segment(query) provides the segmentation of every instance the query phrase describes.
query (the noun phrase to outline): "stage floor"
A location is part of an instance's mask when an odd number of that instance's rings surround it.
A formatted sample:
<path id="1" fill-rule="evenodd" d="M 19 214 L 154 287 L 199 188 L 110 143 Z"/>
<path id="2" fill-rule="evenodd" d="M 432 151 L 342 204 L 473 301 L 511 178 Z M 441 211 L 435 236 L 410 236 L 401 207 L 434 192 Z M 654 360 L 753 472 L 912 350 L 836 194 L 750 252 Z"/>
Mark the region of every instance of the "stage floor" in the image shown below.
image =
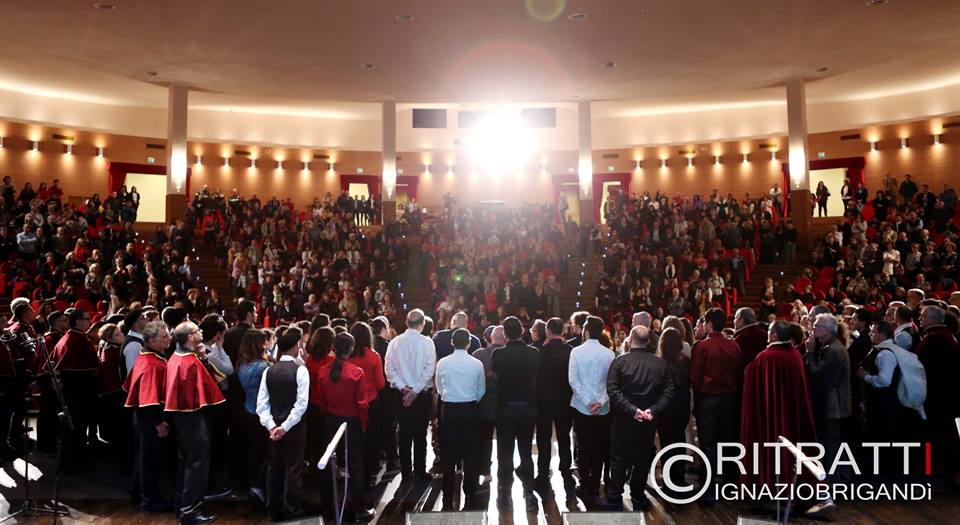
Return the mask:
<path id="1" fill-rule="evenodd" d="M 176 522 L 172 514 L 160 515 L 143 513 L 127 499 L 128 479 L 115 464 L 104 459 L 84 475 L 64 477 L 61 481 L 61 498 L 72 514 L 63 523 L 171 524 Z M 960 515 L 960 493 L 935 486 L 932 500 L 919 502 L 838 502 L 837 509 L 829 518 L 831 522 L 849 524 L 888 524 L 892 525 L 957 523 Z M 376 524 L 404 524 L 407 512 L 441 511 L 440 478 L 428 483 L 402 483 L 399 476 L 384 476 L 381 471 L 380 480 L 370 497 L 376 500 Z M 482 499 L 489 523 L 517 523 L 560 524 L 564 512 L 582 512 L 586 510 L 581 500 L 568 502 L 560 475 L 553 475 L 553 495 L 537 494 L 540 509 L 535 513 L 526 513 L 519 481 L 515 480 L 513 487 L 514 507 L 512 512 L 500 512 L 496 505 L 497 483 L 495 479 L 483 486 L 489 489 Z M 653 508 L 644 514 L 648 524 L 735 524 L 739 515 L 768 518 L 751 505 L 719 503 L 714 508 L 704 509 L 695 504 L 676 506 L 651 496 Z M 207 503 L 205 509 L 219 517 L 216 523 L 233 524 L 268 523 L 265 510 L 254 508 L 242 495 L 234 499 Z M 22 498 L 22 478 L 11 465 L 4 465 L 0 478 L 0 516 L 7 516 L 12 502 L 15 511 Z M 304 485 L 305 506 L 308 510 L 319 509 L 321 499 L 329 496 L 320 492 L 320 473 L 314 470 L 306 474 Z M 52 478 L 46 475 L 30 486 L 32 497 L 49 498 L 53 495 Z M 38 456 L 35 463 L 45 473 L 53 471 L 53 457 Z M 27 520 L 9 520 L 5 523 L 51 523 L 49 516 Z M 313 516 L 294 523 L 318 523 L 318 516 Z M 801 524 L 818 522 L 799 517 L 791 522 Z M 433 451 L 428 449 L 428 465 L 434 460 Z M 10 488 L 11 480 L 21 486 Z M 554 452 L 554 471 L 557 459 Z M 495 457 L 492 471 L 496 471 Z M 629 510 L 629 496 L 625 502 Z"/>

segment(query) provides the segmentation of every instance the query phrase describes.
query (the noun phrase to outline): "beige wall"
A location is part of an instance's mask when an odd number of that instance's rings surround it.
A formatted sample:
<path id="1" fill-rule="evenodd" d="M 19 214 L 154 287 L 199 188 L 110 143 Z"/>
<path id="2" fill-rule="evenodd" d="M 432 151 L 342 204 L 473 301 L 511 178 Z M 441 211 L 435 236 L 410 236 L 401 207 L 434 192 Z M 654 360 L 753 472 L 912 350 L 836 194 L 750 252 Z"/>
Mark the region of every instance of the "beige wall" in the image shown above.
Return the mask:
<path id="1" fill-rule="evenodd" d="M 655 147 L 596 150 L 593 159 L 595 173 L 632 172 L 632 190 L 637 192 L 662 190 L 670 194 L 708 193 L 714 188 L 735 194 L 764 192 L 775 182 L 782 182 L 780 160 L 787 159 L 785 136 L 764 139 Z M 237 187 L 243 194 L 276 195 L 305 205 L 316 196 L 339 191 L 339 174 L 357 174 L 361 168 L 367 176 L 378 177 L 381 161 L 379 152 L 252 147 L 243 145 L 191 142 L 188 148 L 193 190 L 205 185 L 229 191 Z M 18 187 L 28 180 L 35 184 L 59 178 L 67 196 L 85 196 L 106 190 L 108 161 L 146 163 L 147 156 L 155 156 L 158 163 L 164 162 L 164 151 L 147 149 L 147 143 L 164 143 L 164 139 L 109 134 L 0 121 L 0 136 L 4 136 L 4 147 L 0 149 L 0 176 L 11 175 Z M 949 117 L 813 134 L 809 138 L 811 159 L 823 151 L 825 158 L 866 157 L 866 184 L 872 189 L 878 188 L 886 171 L 900 177 L 907 172 L 939 191 L 944 183 L 956 184 L 960 170 L 960 128 L 940 129 L 945 122 L 960 121 L 960 114 Z M 543 154 L 547 175 L 536 162 L 515 173 L 492 174 L 481 169 L 473 174 L 465 161 L 454 160 L 454 173 L 449 175 L 444 154 L 400 151 L 398 165 L 405 175 L 419 175 L 419 201 L 426 206 L 440 206 L 443 194 L 450 191 L 462 202 L 504 200 L 510 203 L 553 201 L 552 174 L 569 174 L 577 159 L 575 151 L 557 151 Z M 52 140 L 53 132 L 74 136 L 73 155 L 65 155 L 63 142 Z M 314 154 L 328 154 L 335 163 L 335 172 L 329 172 L 326 161 L 312 159 Z M 778 161 L 771 161 L 769 150 L 760 150 L 760 144 L 776 143 Z M 249 158 L 234 155 L 235 148 L 250 151 L 258 160 L 254 169 Z M 694 149 L 694 165 L 690 168 L 680 150 Z M 31 139 L 41 139 L 40 152 L 29 151 Z M 944 131 L 939 145 L 934 147 L 931 133 Z M 908 149 L 899 149 L 899 137 L 910 137 Z M 840 140 L 841 135 L 861 133 L 860 140 Z M 869 140 L 879 140 L 878 152 L 870 152 Z M 95 157 L 98 145 L 105 148 L 105 158 Z M 231 156 L 231 167 L 223 167 L 223 157 Z M 749 152 L 750 163 L 742 163 L 742 152 Z M 430 174 L 424 174 L 424 161 L 431 162 Z M 311 171 L 303 172 L 303 160 L 309 160 Z M 723 155 L 721 165 L 714 165 L 715 154 Z M 660 168 L 660 158 L 668 158 L 667 169 Z M 194 165 L 197 154 L 202 155 L 203 166 Z M 643 169 L 635 169 L 637 159 L 643 160 Z M 283 169 L 276 170 L 276 160 L 283 160 Z"/>

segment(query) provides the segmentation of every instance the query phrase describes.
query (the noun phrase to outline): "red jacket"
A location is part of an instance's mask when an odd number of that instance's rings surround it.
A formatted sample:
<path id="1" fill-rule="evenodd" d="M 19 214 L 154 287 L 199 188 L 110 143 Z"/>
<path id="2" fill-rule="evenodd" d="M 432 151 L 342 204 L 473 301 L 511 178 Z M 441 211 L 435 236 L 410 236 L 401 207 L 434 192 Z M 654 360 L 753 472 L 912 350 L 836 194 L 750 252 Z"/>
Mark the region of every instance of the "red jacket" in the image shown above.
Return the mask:
<path id="1" fill-rule="evenodd" d="M 695 394 L 734 394 L 740 391 L 744 366 L 744 362 L 740 347 L 735 341 L 727 338 L 720 332 L 714 332 L 694 345 L 691 356 L 690 373 L 691 388 Z"/>
<path id="2" fill-rule="evenodd" d="M 368 384 L 364 377 L 364 371 L 354 364 L 344 361 L 340 378 L 334 382 L 330 378 L 330 371 L 333 363 L 327 365 L 320 369 L 316 385 L 318 404 L 323 412 L 342 417 L 355 417 L 360 419 L 362 428 L 366 428 L 368 417 L 368 407 L 370 396 L 368 390 Z"/>
<path id="3" fill-rule="evenodd" d="M 149 350 L 142 350 L 135 361 L 133 368 L 122 387 L 127 393 L 125 407 L 140 408 L 164 404 L 165 382 L 167 363 L 163 357 Z"/>
<path id="4" fill-rule="evenodd" d="M 166 412 L 193 412 L 208 406 L 223 403 L 225 399 L 216 383 L 195 352 L 178 350 L 169 359 L 166 372 L 164 396 Z"/>

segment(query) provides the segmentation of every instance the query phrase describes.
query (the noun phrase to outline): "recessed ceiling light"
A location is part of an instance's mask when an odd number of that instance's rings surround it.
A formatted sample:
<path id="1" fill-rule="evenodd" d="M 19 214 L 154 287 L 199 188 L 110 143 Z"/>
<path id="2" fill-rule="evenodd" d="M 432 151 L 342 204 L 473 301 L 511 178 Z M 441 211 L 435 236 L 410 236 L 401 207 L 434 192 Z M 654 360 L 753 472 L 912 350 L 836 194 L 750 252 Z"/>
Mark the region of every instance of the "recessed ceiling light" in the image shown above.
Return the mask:
<path id="1" fill-rule="evenodd" d="M 888 0 L 867 0 L 865 5 L 872 6 L 881 6 L 886 4 L 890 1 Z"/>
<path id="2" fill-rule="evenodd" d="M 415 20 L 415 19 L 414 15 L 406 14 L 399 14 L 397 15 L 396 16 L 396 20 L 402 22 L 409 22 Z"/>
<path id="3" fill-rule="evenodd" d="M 617 63 L 612 61 L 602 63 L 602 67 L 607 69 L 611 69 L 617 67 Z"/>
<path id="4" fill-rule="evenodd" d="M 156 76 L 159 74 L 155 71 L 149 70 L 151 71 L 145 71 L 145 74 L 148 76 Z"/>
<path id="5" fill-rule="evenodd" d="M 107 11 L 116 9 L 117 6 L 115 4 L 105 3 L 96 3 L 92 6 L 98 10 L 102 10 Z"/>
<path id="6" fill-rule="evenodd" d="M 568 16 L 569 20 L 577 22 L 586 20 L 588 17 L 588 15 L 583 13 L 574 13 Z"/>
<path id="7" fill-rule="evenodd" d="M 820 67 L 815 70 L 819 73 L 823 73 L 828 71 L 830 69 L 827 67 Z"/>
<path id="8" fill-rule="evenodd" d="M 371 63 L 365 63 L 360 66 L 362 70 L 369 71 L 376 69 L 376 65 Z"/>

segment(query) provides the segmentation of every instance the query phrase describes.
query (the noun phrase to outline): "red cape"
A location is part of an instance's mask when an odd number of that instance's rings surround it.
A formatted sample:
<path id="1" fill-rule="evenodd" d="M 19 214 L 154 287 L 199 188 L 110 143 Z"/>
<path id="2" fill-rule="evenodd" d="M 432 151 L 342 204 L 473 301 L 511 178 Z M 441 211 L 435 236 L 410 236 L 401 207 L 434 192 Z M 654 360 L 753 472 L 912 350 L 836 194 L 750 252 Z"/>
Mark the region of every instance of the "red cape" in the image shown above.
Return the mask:
<path id="1" fill-rule="evenodd" d="M 165 387 L 165 411 L 191 412 L 199 410 L 207 406 L 222 403 L 225 399 L 216 383 L 195 352 L 182 353 L 178 349 L 170 358 L 167 364 Z"/>
<path id="2" fill-rule="evenodd" d="M 745 445 L 747 454 L 743 461 L 747 474 L 742 482 L 769 484 L 775 483 L 775 448 L 763 447 L 762 443 L 776 443 L 781 435 L 796 444 L 816 441 L 815 426 L 803 361 L 799 353 L 788 344 L 771 344 L 746 367 L 743 388 L 741 430 L 741 442 Z M 792 478 L 794 461 L 793 456 L 784 449 L 781 454 L 781 482 L 789 483 Z M 753 443 L 760 443 L 757 467 L 753 463 Z"/>
<path id="3" fill-rule="evenodd" d="M 163 358 L 155 353 L 147 351 L 141 351 L 135 361 L 132 372 L 128 376 L 123 386 L 127 394 L 125 406 L 134 408 L 158 405 L 163 405 L 164 399 L 165 379 L 167 364 Z"/>
<path id="4" fill-rule="evenodd" d="M 760 325 L 756 323 L 735 331 L 734 339 L 740 346 L 744 361 L 744 363 L 749 363 L 761 352 L 767 347 L 768 336 L 767 331 Z"/>
<path id="5" fill-rule="evenodd" d="M 99 358 L 95 347 L 86 334 L 70 329 L 58 342 L 53 349 L 52 356 L 56 370 L 81 371 L 97 371 L 99 367 Z"/>

